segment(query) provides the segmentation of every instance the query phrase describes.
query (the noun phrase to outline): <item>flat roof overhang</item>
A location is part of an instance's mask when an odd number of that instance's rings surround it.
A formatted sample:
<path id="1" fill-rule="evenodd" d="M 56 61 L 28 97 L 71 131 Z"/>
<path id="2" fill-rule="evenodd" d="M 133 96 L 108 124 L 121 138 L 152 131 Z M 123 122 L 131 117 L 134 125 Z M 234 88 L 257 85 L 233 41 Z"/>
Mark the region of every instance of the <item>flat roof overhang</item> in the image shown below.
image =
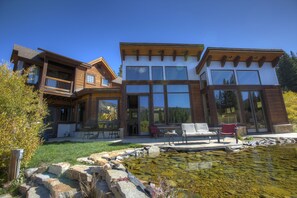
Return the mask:
<path id="1" fill-rule="evenodd" d="M 249 67 L 250 66 L 252 62 L 258 62 L 259 67 L 263 66 L 264 62 L 271 62 L 274 68 L 277 64 L 280 58 L 284 53 L 285 52 L 281 49 L 265 49 L 243 48 L 230 48 L 212 47 L 208 47 L 203 55 L 202 59 L 196 67 L 196 73 L 199 74 L 199 73 L 205 64 L 206 62 L 207 67 L 211 65 L 211 61 L 219 61 L 221 62 L 221 66 L 224 67 L 226 61 L 234 62 L 233 63 L 235 68 L 238 64 L 240 62 L 246 62 L 247 67 Z"/>
<path id="2" fill-rule="evenodd" d="M 75 93 L 75 96 L 79 97 L 80 96 L 87 95 L 85 94 L 100 93 L 121 93 L 121 88 L 85 88 Z"/>
<path id="3" fill-rule="evenodd" d="M 150 61 L 152 56 L 160 56 L 162 61 L 164 57 L 165 56 L 172 56 L 174 61 L 176 56 L 184 56 L 186 61 L 188 56 L 190 56 L 197 57 L 197 61 L 199 61 L 202 53 L 204 49 L 204 45 L 202 44 L 186 44 L 164 43 L 137 43 L 121 42 L 120 45 L 120 49 L 121 57 L 122 61 L 124 61 L 126 56 L 136 56 L 137 61 L 138 60 L 140 55 L 141 56 L 148 56 Z"/>

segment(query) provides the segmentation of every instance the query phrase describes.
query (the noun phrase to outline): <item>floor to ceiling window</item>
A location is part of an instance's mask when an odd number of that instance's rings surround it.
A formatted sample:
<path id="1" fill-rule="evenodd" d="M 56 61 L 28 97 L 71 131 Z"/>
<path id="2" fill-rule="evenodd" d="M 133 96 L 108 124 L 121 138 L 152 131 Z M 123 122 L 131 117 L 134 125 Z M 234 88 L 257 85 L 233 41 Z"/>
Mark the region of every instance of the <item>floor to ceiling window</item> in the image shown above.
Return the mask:
<path id="1" fill-rule="evenodd" d="M 98 124 L 99 128 L 118 128 L 118 100 L 114 99 L 110 99 L 106 100 L 107 99 L 103 99 L 98 101 Z"/>

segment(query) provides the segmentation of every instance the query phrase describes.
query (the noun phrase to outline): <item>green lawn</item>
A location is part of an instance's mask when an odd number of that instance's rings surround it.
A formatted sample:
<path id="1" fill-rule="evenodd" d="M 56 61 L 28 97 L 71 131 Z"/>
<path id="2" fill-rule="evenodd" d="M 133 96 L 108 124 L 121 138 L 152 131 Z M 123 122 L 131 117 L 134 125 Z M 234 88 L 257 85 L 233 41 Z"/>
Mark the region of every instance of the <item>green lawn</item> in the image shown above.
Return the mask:
<path id="1" fill-rule="evenodd" d="M 29 163 L 27 167 L 37 167 L 43 164 L 48 164 L 62 162 L 68 162 L 72 164 L 78 163 L 75 160 L 80 157 L 86 157 L 93 153 L 98 153 L 98 152 L 118 150 L 128 148 L 141 147 L 136 144 L 125 144 L 121 143 L 101 142 L 62 142 L 60 143 L 46 143 L 39 147 L 37 151 Z"/>

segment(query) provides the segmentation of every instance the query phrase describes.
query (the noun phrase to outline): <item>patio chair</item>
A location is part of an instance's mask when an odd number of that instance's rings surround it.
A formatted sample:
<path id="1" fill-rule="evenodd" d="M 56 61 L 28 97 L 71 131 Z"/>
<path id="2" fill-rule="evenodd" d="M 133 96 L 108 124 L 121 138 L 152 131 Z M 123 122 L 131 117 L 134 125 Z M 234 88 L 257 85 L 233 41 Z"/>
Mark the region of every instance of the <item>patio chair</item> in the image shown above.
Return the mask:
<path id="1" fill-rule="evenodd" d="M 218 133 L 218 140 L 220 143 L 220 137 L 223 136 L 223 142 L 225 143 L 224 139 L 225 139 L 226 136 L 234 136 L 236 140 L 236 144 L 238 144 L 237 128 L 237 125 L 235 124 L 223 124 L 221 129 Z"/>
<path id="2" fill-rule="evenodd" d="M 152 125 L 149 127 L 150 129 L 151 136 L 157 138 L 159 136 L 160 132 L 160 131 L 157 126 L 153 125 Z"/>

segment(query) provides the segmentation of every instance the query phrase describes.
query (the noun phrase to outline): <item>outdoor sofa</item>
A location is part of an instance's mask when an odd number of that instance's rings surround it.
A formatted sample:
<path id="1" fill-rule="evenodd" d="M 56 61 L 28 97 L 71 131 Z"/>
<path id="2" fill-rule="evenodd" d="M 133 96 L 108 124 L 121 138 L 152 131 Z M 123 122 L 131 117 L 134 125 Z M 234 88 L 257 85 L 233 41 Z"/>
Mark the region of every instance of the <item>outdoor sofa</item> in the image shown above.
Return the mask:
<path id="1" fill-rule="evenodd" d="M 187 141 L 188 137 L 205 137 L 209 138 L 209 142 L 211 138 L 211 137 L 216 136 L 218 139 L 218 133 L 216 132 L 209 131 L 208 124 L 206 123 L 182 123 L 181 125 L 182 133 L 183 143 L 185 139 L 186 143 L 188 143 Z"/>

